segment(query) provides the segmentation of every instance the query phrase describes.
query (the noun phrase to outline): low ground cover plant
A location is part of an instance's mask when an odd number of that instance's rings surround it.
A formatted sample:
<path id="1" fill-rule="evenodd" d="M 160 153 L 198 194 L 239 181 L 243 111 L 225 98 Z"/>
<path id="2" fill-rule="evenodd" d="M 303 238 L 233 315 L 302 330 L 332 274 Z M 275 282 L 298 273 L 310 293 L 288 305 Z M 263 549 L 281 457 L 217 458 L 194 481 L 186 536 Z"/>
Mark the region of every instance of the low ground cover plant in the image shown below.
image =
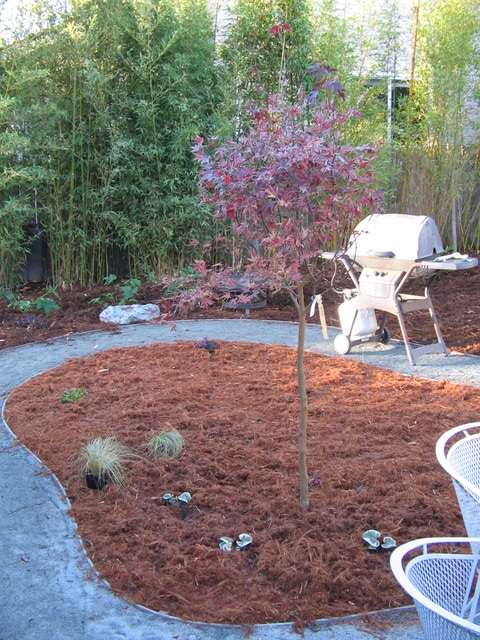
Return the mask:
<path id="1" fill-rule="evenodd" d="M 69 403 L 75 404 L 78 400 L 85 398 L 87 395 L 87 391 L 82 389 L 76 388 L 72 388 L 70 389 L 66 389 L 60 397 L 59 399 L 60 403 L 64 404 Z"/>
<path id="2" fill-rule="evenodd" d="M 141 281 L 137 278 L 132 277 L 123 279 L 121 284 L 112 291 L 102 296 L 93 298 L 89 301 L 89 305 L 99 304 L 104 308 L 111 305 L 125 305 L 135 303 L 137 293 L 141 285 Z M 102 279 L 105 285 L 116 285 L 117 277 L 114 273 Z M 122 295 L 118 295 L 120 291 Z"/>
<path id="3" fill-rule="evenodd" d="M 52 286 L 47 285 L 45 294 L 35 300 L 31 299 L 25 299 L 17 297 L 12 291 L 3 291 L 1 295 L 7 302 L 9 308 L 13 309 L 22 313 L 28 313 L 35 310 L 42 311 L 48 317 L 51 312 L 61 309 L 54 298 L 60 299 L 56 290 Z"/>
<path id="4" fill-rule="evenodd" d="M 148 441 L 147 446 L 149 452 L 152 458 L 157 459 L 166 459 L 173 460 L 179 457 L 183 449 L 184 443 L 183 437 L 177 430 L 173 429 L 168 431 L 162 431 L 152 435 Z"/>

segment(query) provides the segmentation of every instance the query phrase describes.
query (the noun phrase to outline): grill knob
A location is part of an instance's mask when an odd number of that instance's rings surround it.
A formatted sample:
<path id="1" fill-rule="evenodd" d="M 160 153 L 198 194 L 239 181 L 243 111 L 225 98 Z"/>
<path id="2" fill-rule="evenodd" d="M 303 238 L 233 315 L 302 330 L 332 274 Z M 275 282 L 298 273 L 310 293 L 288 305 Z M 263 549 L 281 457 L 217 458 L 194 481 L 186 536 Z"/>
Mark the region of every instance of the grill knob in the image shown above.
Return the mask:
<path id="1" fill-rule="evenodd" d="M 378 277 L 380 275 L 378 271 L 375 271 L 374 274 L 374 276 Z"/>

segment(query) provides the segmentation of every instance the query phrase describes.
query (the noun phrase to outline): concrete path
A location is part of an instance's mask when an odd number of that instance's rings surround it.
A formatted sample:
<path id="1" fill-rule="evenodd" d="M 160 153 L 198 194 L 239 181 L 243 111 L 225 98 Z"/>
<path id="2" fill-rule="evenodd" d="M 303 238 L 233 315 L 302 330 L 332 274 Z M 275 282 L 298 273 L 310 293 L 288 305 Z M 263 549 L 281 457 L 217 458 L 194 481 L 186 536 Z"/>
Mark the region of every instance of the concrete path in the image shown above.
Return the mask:
<path id="1" fill-rule="evenodd" d="M 75 524 L 68 514 L 68 502 L 55 478 L 45 472 L 41 462 L 21 446 L 15 446 L 14 437 L 3 421 L 0 430 L 0 640 L 201 640 L 242 640 L 247 636 L 253 640 L 287 640 L 300 638 L 288 624 L 258 625 L 247 631 L 239 627 L 188 623 L 135 606 L 116 596 L 102 583 L 97 580 L 76 533 Z M 212 321 L 178 321 L 174 331 L 170 325 L 133 325 L 110 332 L 95 332 L 72 336 L 0 351 L 0 399 L 2 404 L 11 390 L 29 378 L 66 361 L 115 347 L 205 338 L 296 346 L 297 326 L 293 323 L 246 320 L 216 320 Z M 478 357 L 452 354 L 448 357 L 434 355 L 423 357 L 417 367 L 410 367 L 402 342 L 394 342 L 387 346 L 371 344 L 356 348 L 347 357 L 410 375 L 431 379 L 444 379 L 480 387 L 480 361 Z M 398 610 L 335 620 L 319 621 L 316 631 L 305 629 L 306 640 L 360 640 L 374 638 L 384 640 L 411 640 L 423 637 L 413 607 Z M 307 326 L 307 349 L 334 356 L 333 341 L 337 331 L 329 328 L 329 340 L 325 341 L 318 326 Z"/>

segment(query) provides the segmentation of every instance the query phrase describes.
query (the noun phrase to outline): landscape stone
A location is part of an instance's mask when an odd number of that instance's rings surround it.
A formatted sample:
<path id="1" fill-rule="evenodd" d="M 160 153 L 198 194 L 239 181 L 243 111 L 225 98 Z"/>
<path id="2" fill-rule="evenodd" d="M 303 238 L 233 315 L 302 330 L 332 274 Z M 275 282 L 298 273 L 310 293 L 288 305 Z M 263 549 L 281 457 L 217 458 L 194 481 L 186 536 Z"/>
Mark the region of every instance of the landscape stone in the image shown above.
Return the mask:
<path id="1" fill-rule="evenodd" d="M 135 323 L 152 321 L 160 316 L 160 310 L 157 304 L 132 304 L 130 305 L 125 305 L 109 306 L 102 311 L 99 316 L 100 321 L 123 325 L 131 324 Z"/>

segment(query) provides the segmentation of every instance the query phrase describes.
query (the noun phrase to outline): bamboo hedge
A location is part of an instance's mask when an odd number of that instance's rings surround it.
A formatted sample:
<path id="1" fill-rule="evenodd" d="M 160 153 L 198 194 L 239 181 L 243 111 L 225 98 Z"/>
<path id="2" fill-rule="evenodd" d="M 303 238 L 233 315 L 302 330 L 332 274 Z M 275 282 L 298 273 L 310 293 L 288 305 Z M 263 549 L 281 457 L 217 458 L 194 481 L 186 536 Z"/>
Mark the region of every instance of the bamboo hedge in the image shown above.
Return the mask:
<path id="1" fill-rule="evenodd" d="M 33 234 L 39 234 L 48 249 L 48 272 L 55 285 L 98 283 L 111 272 L 155 279 L 163 273 L 189 266 L 202 244 L 211 241 L 223 230 L 213 225 L 209 210 L 200 204 L 191 146 L 197 135 L 228 137 L 242 130 L 245 102 L 280 91 L 291 100 L 301 85 L 309 82 L 304 70 L 316 60 L 335 68 L 350 105 L 360 100 L 364 117 L 348 134 L 353 142 L 379 143 L 380 147 L 376 169 L 378 184 L 385 192 L 387 210 L 431 215 L 436 219 L 446 243 L 461 249 L 480 247 L 479 109 L 480 89 L 480 8 L 475 0 L 412 0 L 410 34 L 417 34 L 416 58 L 412 60 L 408 95 L 396 101 L 393 121 L 388 121 L 385 97 L 388 77 L 395 77 L 398 57 L 406 41 L 400 37 L 398 0 L 384 0 L 376 5 L 357 0 L 358 20 L 349 19 L 335 0 L 232 0 L 226 22 L 218 29 L 219 4 L 200 0 L 74 0 L 66 13 L 51 0 L 38 0 L 22 13 L 12 33 L 0 40 L 0 143 L 2 162 L 0 186 L 0 287 L 12 287 L 20 280 Z M 271 26 L 288 24 L 292 29 L 276 33 L 270 34 Z M 381 79 L 375 86 L 366 87 L 371 76 Z"/>
<path id="2" fill-rule="evenodd" d="M 189 262 L 191 239 L 209 239 L 212 231 L 208 213 L 198 202 L 195 170 L 190 150 L 195 135 L 212 135 L 217 125 L 221 93 L 214 63 L 215 49 L 211 16 L 202 0 L 147 2 L 108 0 L 103 2 L 75 3 L 70 15 L 62 16 L 59 22 L 26 34 L 1 50 L 1 133 L 4 167 L 0 188 L 2 280 L 10 281 L 22 256 L 22 230 L 27 225 L 38 225 L 50 249 L 51 274 L 55 282 L 84 284 L 100 280 L 114 267 L 152 278 L 163 270 Z"/>

